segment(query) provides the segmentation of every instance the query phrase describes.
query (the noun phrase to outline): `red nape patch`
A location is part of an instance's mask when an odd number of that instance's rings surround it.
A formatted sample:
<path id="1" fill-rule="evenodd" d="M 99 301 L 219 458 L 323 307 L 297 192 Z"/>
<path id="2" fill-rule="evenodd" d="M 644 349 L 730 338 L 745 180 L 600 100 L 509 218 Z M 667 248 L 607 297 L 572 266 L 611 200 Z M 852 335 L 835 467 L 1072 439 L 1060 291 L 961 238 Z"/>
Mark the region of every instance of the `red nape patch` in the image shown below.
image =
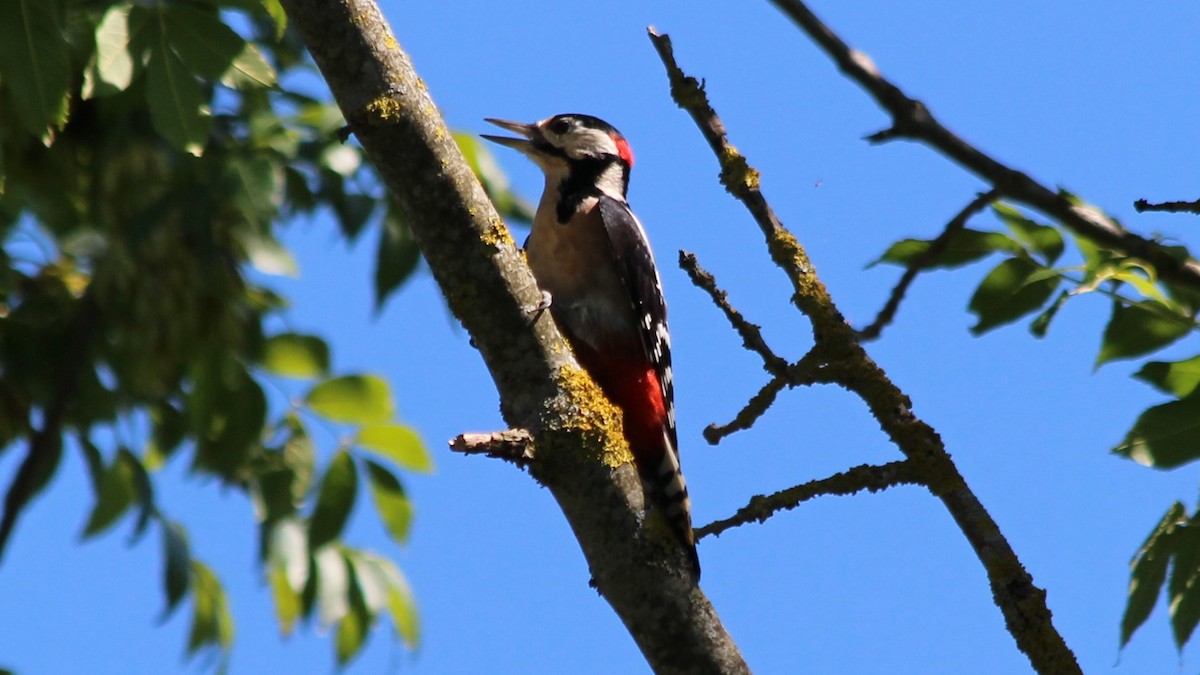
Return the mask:
<path id="1" fill-rule="evenodd" d="M 619 135 L 614 133 L 611 137 L 616 145 L 619 157 L 631 167 L 634 163 L 634 157 L 631 149 L 627 141 Z"/>

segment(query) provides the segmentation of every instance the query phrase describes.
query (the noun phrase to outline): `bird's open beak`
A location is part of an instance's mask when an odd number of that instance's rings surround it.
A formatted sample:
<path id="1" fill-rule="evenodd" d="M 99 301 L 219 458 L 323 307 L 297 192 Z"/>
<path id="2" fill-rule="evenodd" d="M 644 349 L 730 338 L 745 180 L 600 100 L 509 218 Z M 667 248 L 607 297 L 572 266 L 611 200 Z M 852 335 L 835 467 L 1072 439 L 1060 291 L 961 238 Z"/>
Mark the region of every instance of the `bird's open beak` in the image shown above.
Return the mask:
<path id="1" fill-rule="evenodd" d="M 485 117 L 485 121 L 510 131 L 523 137 L 517 138 L 484 134 L 480 136 L 487 140 L 516 149 L 523 152 L 529 152 L 532 148 L 534 140 L 540 137 L 540 132 L 536 125 Z"/>

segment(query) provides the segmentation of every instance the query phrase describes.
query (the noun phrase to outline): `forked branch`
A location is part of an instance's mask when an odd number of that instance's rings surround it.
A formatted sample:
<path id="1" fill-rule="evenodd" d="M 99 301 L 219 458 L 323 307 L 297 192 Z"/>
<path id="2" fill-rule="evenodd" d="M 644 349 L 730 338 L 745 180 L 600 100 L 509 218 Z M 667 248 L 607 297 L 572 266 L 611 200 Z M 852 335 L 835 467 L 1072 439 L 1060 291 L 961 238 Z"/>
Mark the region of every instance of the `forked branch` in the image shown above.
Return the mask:
<path id="1" fill-rule="evenodd" d="M 728 140 L 724 128 L 698 80 L 685 74 L 676 63 L 669 38 L 650 29 L 650 38 L 664 64 L 676 103 L 691 115 L 717 157 L 726 189 L 745 204 L 765 237 L 771 257 L 793 285 L 793 302 L 812 322 L 815 344 L 806 358 L 814 358 L 822 381 L 835 383 L 859 396 L 911 465 L 915 481 L 927 485 L 951 513 L 986 570 L 995 601 L 1001 609 L 1011 635 L 1038 671 L 1046 673 L 1081 673 L 1075 657 L 1053 625 L 1043 590 L 1036 586 L 996 524 L 958 472 L 936 432 L 913 414 L 910 401 L 869 357 L 825 288 L 801 244 L 781 223 L 759 190 L 758 174 Z"/>

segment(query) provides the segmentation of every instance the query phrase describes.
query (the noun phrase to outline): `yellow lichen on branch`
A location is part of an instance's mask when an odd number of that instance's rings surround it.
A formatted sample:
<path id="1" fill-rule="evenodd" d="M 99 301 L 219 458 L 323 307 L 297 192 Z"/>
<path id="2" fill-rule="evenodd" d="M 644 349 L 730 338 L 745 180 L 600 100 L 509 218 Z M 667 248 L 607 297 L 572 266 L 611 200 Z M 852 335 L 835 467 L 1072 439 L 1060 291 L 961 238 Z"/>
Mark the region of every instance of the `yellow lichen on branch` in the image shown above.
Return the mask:
<path id="1" fill-rule="evenodd" d="M 588 374 L 580 368 L 565 366 L 559 369 L 557 380 L 571 406 L 561 417 L 561 429 L 574 431 L 582 442 L 571 447 L 572 451 L 582 450 L 584 457 L 594 457 L 611 469 L 633 460 L 632 454 L 623 436 L 621 412 L 608 399 Z"/>
<path id="2" fill-rule="evenodd" d="M 366 105 L 367 112 L 371 114 L 374 119 L 380 122 L 391 123 L 399 120 L 402 108 L 401 103 L 393 98 L 383 94 Z"/>
<path id="3" fill-rule="evenodd" d="M 758 171 L 749 165 L 745 157 L 738 152 L 736 148 L 731 145 L 725 145 L 721 150 L 719 161 L 721 168 L 720 182 L 732 194 L 741 198 L 750 192 L 760 190 L 760 175 Z"/>

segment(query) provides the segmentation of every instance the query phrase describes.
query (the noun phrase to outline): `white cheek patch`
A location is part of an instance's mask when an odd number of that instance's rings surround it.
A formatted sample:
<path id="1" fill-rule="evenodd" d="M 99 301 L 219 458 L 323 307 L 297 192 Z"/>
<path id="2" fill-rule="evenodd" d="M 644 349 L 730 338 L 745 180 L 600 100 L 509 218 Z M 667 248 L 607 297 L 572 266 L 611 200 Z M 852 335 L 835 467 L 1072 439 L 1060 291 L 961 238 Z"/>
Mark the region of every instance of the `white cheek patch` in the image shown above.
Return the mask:
<path id="1" fill-rule="evenodd" d="M 604 155 L 619 155 L 620 153 L 617 145 L 607 133 L 596 129 L 580 129 L 563 139 L 566 143 L 564 150 L 568 156 L 574 159 Z"/>

